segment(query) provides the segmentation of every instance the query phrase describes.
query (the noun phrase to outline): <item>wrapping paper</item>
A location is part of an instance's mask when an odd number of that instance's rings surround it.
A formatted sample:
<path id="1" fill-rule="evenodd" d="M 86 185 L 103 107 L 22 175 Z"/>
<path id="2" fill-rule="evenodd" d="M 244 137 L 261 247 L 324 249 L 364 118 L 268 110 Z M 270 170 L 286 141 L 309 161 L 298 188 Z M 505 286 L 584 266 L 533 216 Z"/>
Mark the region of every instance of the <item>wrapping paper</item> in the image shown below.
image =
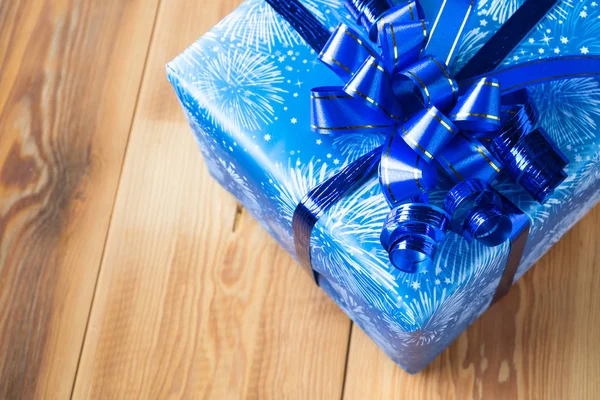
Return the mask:
<path id="1" fill-rule="evenodd" d="M 312 87 L 341 85 L 339 78 L 317 60 L 317 55 L 290 26 L 263 0 L 248 0 L 168 65 L 167 71 L 213 177 L 235 197 L 290 254 L 294 255 L 292 224 L 293 211 L 309 190 L 364 154 L 383 144 L 386 135 L 347 134 L 324 136 L 310 131 L 310 91 Z M 319 275 L 320 286 L 395 362 L 412 374 L 421 370 L 489 307 L 506 262 L 508 245 L 490 248 L 477 243 L 469 244 L 460 236 L 450 233 L 438 252 L 434 267 L 414 274 L 403 273 L 393 267 L 379 241 L 380 230 L 390 209 L 380 190 L 378 179 L 374 178 L 338 203 L 318 222 L 311 240 L 313 268 Z M 517 280 L 600 200 L 600 81 L 589 77 L 538 85 L 529 91 L 541 114 L 540 124 L 571 161 L 567 169 L 569 177 L 543 206 L 504 176 L 493 185 L 528 214 L 534 223 Z M 596 1 L 565 0 L 559 3 L 501 65 L 509 65 L 557 55 L 600 54 L 600 7 Z M 523 0 L 479 0 L 467 26 L 451 71 L 457 72 L 519 7 Z M 303 4 L 331 29 L 340 22 L 355 25 L 340 0 L 302 0 Z M 421 4 L 430 20 L 441 0 L 423 0 Z M 444 190 L 431 194 L 431 203 L 443 202 Z"/>

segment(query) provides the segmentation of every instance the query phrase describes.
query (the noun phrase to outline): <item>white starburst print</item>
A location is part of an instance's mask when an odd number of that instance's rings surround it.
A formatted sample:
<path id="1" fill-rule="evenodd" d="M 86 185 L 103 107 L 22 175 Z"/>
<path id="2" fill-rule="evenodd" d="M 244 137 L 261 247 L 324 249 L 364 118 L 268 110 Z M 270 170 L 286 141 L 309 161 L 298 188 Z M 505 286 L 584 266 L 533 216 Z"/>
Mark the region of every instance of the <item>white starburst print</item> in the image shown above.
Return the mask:
<path id="1" fill-rule="evenodd" d="M 219 27 L 219 33 L 224 40 L 239 42 L 246 46 L 258 49 L 264 48 L 270 52 L 275 45 L 282 45 L 286 47 L 293 47 L 304 43 L 301 37 L 289 23 L 285 22 L 271 6 L 265 0 L 249 0 L 222 21 Z M 318 20 L 329 28 L 333 24 L 338 24 L 331 16 L 333 10 L 343 6 L 343 2 L 339 0 L 303 0 L 303 4 Z"/>
<path id="2" fill-rule="evenodd" d="M 573 2 L 576 0 L 562 0 L 555 6 L 553 8 L 547 16 L 547 19 L 551 21 L 565 21 L 573 8 Z"/>
<path id="3" fill-rule="evenodd" d="M 587 161 L 585 165 L 578 174 L 578 184 L 576 188 L 575 194 L 578 195 L 587 191 L 588 189 L 597 184 L 600 179 L 600 149 L 597 153 Z"/>
<path id="4" fill-rule="evenodd" d="M 340 149 L 341 153 L 350 159 L 356 159 L 370 152 L 383 144 L 385 140 L 385 134 L 363 133 L 350 133 L 348 134 L 338 134 L 333 140 L 334 147 Z"/>
<path id="5" fill-rule="evenodd" d="M 600 36 L 600 7 L 594 6 L 592 1 L 563 0 L 556 5 L 521 44 L 505 61 L 505 65 L 516 64 L 528 61 L 565 55 L 596 54 L 600 51 L 600 45 L 596 39 Z"/>
<path id="6" fill-rule="evenodd" d="M 482 14 L 492 18 L 493 21 L 496 21 L 502 24 L 507 21 L 522 4 L 525 0 L 480 0 L 478 3 L 478 8 Z"/>
<path id="7" fill-rule="evenodd" d="M 577 53 L 586 54 L 597 54 L 600 50 L 600 44 L 597 39 L 600 37 L 600 24 L 598 20 L 600 16 L 600 7 L 596 6 L 590 6 L 589 1 L 572 1 L 572 4 L 562 4 L 570 15 L 563 23 L 557 25 L 556 31 L 560 38 L 566 38 L 569 44 L 573 45 L 577 49 Z"/>
<path id="8" fill-rule="evenodd" d="M 274 104 L 283 104 L 283 95 L 288 92 L 283 88 L 284 76 L 278 67 L 268 56 L 257 53 L 249 49 L 221 49 L 211 54 L 207 54 L 203 49 L 194 45 L 181 57 L 188 58 L 199 58 L 203 61 L 203 65 L 193 77 L 192 84 L 215 122 L 224 125 L 232 125 L 236 128 L 252 132 L 256 131 L 272 122 L 275 116 Z"/>
<path id="9" fill-rule="evenodd" d="M 384 221 L 390 209 L 381 193 L 378 180 L 373 179 L 339 202 L 335 204 L 321 220 L 313 234 L 313 244 L 315 257 L 319 259 L 319 263 L 325 268 L 326 273 L 340 278 L 346 286 L 353 288 L 373 304 L 379 304 L 383 309 L 386 307 L 383 292 L 396 290 L 399 285 L 395 276 L 395 270 L 387 260 L 387 255 L 379 243 L 379 239 Z"/>
<path id="10" fill-rule="evenodd" d="M 563 147 L 569 144 L 580 144 L 595 137 L 597 133 L 597 119 L 600 115 L 600 83 L 595 78 L 579 78 L 552 82 L 532 87 L 530 92 L 540 112 L 540 118 L 541 124 L 559 147 Z"/>
<path id="11" fill-rule="evenodd" d="M 457 55 L 451 67 L 452 74 L 455 74 L 482 48 L 491 32 L 481 29 L 480 27 L 473 29 L 466 33 L 461 41 Z"/>
<path id="12" fill-rule="evenodd" d="M 326 137 L 310 132 L 310 88 L 330 85 L 335 76 L 318 62 L 317 55 L 264 0 L 250 0 L 168 66 L 168 72 L 212 175 L 242 202 L 278 242 L 294 255 L 293 214 L 306 194 L 354 160 L 381 145 L 386 135 L 339 134 Z M 437 249 L 433 266 L 408 275 L 394 268 L 380 242 L 381 229 L 390 209 L 381 191 L 377 177 L 373 177 L 337 202 L 318 221 L 311 235 L 312 265 L 319 275 L 320 286 L 392 359 L 410 372 L 418 372 L 488 308 L 506 264 L 509 243 L 493 248 L 471 243 L 451 231 Z M 523 189 L 503 175 L 492 185 L 532 218 L 532 229 L 517 279 L 600 199 L 600 81 L 589 77 L 540 85 L 529 91 L 540 112 L 540 127 L 546 130 L 569 160 L 568 177 L 545 204 L 540 205 Z M 503 63 L 510 65 L 560 55 L 600 55 L 600 0 L 561 0 Z M 453 72 L 457 72 L 526 0 L 480 0 L 457 48 Z M 326 27 L 353 22 L 339 0 L 301 0 Z M 439 188 L 429 194 L 429 203 L 441 207 L 452 183 L 440 173 Z"/>
<path id="13" fill-rule="evenodd" d="M 269 192 L 269 196 L 273 199 L 278 217 L 287 222 L 290 231 L 294 212 L 301 201 L 313 188 L 327 179 L 333 174 L 327 162 L 320 162 L 314 159 L 304 163 L 298 163 L 297 159 L 293 159 L 289 158 L 287 165 L 277 164 L 275 170 L 276 171 L 272 178 L 264 186 Z"/>

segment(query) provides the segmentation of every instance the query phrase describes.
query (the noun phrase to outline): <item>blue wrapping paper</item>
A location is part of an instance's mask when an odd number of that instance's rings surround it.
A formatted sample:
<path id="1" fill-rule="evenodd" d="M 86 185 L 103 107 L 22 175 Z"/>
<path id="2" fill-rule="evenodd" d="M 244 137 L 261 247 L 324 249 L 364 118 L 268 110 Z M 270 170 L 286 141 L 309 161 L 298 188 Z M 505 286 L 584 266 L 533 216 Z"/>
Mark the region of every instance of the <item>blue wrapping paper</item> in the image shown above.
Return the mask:
<path id="1" fill-rule="evenodd" d="M 383 144 L 386 135 L 349 134 L 328 136 L 310 132 L 310 90 L 314 87 L 343 85 L 339 78 L 317 60 L 317 55 L 290 26 L 263 0 L 249 0 L 172 62 L 166 68 L 213 177 L 229 190 L 289 253 L 295 255 L 291 221 L 297 205 L 310 190 L 364 154 Z M 316 226 L 311 240 L 313 268 L 318 275 L 321 288 L 397 363 L 412 374 L 424 368 L 490 305 L 508 256 L 508 245 L 490 248 L 477 243 L 468 244 L 462 237 L 451 233 L 439 249 L 433 267 L 409 275 L 392 267 L 378 237 L 390 209 L 380 189 L 378 179 L 374 178 L 332 207 Z M 530 238 L 517 277 L 521 276 L 600 199 L 600 140 L 598 136 L 600 117 L 600 81 L 593 78 L 581 78 L 538 85 L 529 92 L 540 112 L 540 124 L 569 159 L 568 178 L 543 206 L 503 175 L 493 185 L 531 217 L 533 223 Z M 508 65 L 559 55 L 600 54 L 600 7 L 593 1 L 565 0 L 559 3 L 501 65 Z M 451 70 L 456 73 L 522 4 L 519 0 L 480 0 L 466 28 Z M 339 0 L 303 0 L 303 4 L 331 29 L 341 22 L 356 25 Z M 442 0 L 422 1 L 427 16 L 434 15 Z M 442 203 L 446 190 L 431 193 L 431 203 Z"/>

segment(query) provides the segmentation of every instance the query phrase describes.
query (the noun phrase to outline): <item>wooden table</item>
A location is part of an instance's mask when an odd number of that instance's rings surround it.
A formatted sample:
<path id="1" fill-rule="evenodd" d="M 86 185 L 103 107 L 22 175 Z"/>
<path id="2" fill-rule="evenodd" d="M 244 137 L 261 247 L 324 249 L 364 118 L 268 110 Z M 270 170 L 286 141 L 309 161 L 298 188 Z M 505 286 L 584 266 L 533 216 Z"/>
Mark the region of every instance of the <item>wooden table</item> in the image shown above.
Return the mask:
<path id="1" fill-rule="evenodd" d="M 390 362 L 377 347 L 330 302 L 226 192 L 209 178 L 186 122 L 165 76 L 164 65 L 237 5 L 239 0 L 3 0 L 0 9 L 0 399 L 58 398 L 131 399 L 179 398 L 426 399 L 596 399 L 600 390 L 600 273 L 595 269 L 600 263 L 600 207 L 576 227 L 517 286 L 511 294 L 460 337 L 429 369 L 417 376 L 409 376 Z"/>

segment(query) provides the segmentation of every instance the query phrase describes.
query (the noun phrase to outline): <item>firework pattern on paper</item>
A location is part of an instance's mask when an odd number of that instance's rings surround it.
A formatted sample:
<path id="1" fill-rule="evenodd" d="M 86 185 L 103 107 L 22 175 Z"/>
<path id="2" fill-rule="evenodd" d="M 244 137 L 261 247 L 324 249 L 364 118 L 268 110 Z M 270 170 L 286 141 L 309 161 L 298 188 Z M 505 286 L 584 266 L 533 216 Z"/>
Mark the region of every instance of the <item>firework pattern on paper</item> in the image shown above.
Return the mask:
<path id="1" fill-rule="evenodd" d="M 324 136 L 310 132 L 310 88 L 343 83 L 317 60 L 317 54 L 262 0 L 249 0 L 169 65 L 168 72 L 213 177 L 235 196 L 286 250 L 295 254 L 291 226 L 294 209 L 308 191 L 365 153 L 379 146 L 384 138 L 381 134 Z M 312 262 L 320 277 L 321 286 L 340 306 L 392 359 L 411 372 L 419 371 L 488 308 L 506 260 L 507 245 L 492 249 L 477 244 L 471 245 L 452 233 L 439 250 L 434 268 L 411 275 L 402 273 L 392 267 L 379 243 L 379 234 L 389 208 L 380 192 L 377 180 L 373 179 L 333 207 L 318 223 L 312 238 Z M 531 94 L 541 113 L 541 123 L 570 160 L 569 177 L 546 204 L 538 205 L 524 190 L 502 178 L 494 185 L 523 209 L 533 220 L 532 234 L 518 276 L 524 273 L 600 199 L 600 81 L 593 79 L 576 79 L 533 87 Z M 562 0 L 503 63 L 507 65 L 558 55 L 600 54 L 600 7 L 596 1 Z M 520 0 L 481 0 L 467 26 L 452 70 L 456 71 L 470 59 L 524 1 Z M 340 0 L 304 0 L 304 4 L 328 27 L 350 22 Z M 442 0 L 421 0 L 428 15 Z M 432 201 L 440 201 L 445 194 L 441 190 L 431 194 Z"/>

